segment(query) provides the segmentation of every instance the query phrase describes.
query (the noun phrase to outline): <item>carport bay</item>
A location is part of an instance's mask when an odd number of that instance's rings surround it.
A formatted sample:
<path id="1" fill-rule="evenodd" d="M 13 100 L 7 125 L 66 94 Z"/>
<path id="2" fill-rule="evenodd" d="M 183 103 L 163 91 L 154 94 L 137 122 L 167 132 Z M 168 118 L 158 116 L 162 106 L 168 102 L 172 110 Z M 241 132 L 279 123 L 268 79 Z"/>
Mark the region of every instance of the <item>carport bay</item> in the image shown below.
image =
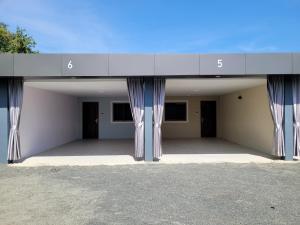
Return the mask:
<path id="1" fill-rule="evenodd" d="M 39 98 L 34 98 L 34 91 L 46 92 L 45 96 L 50 93 L 56 95 L 49 97 L 57 106 L 44 111 L 35 117 L 37 121 L 40 116 L 50 120 L 41 127 L 34 127 L 34 122 L 30 124 L 30 130 L 39 130 L 41 135 L 37 141 L 31 142 L 31 146 L 45 145 L 47 149 L 58 146 L 52 142 L 63 144 L 82 137 L 82 108 L 83 102 L 98 102 L 99 128 L 98 139 L 120 139 L 133 137 L 134 127 L 132 122 L 121 113 L 113 113 L 113 110 L 124 111 L 128 102 L 125 77 L 132 76 L 147 77 L 145 83 L 152 80 L 153 75 L 167 78 L 166 85 L 166 97 L 165 118 L 167 111 L 177 111 L 174 115 L 168 113 L 162 124 L 162 134 L 164 139 L 182 138 L 187 141 L 191 138 L 198 138 L 203 135 L 202 118 L 201 102 L 215 102 L 216 108 L 216 137 L 221 138 L 247 146 L 255 142 L 258 146 L 250 147 L 272 154 L 269 146 L 272 141 L 272 132 L 267 131 L 271 138 L 263 136 L 251 137 L 252 134 L 259 134 L 260 114 L 267 121 L 271 118 L 269 110 L 267 115 L 268 104 L 266 100 L 266 71 L 257 72 L 250 66 L 247 71 L 242 65 L 261 62 L 251 56 L 237 55 L 212 55 L 208 56 L 198 55 L 181 56 L 149 55 L 136 56 L 128 55 L 109 55 L 108 64 L 110 77 L 105 76 L 105 70 L 106 64 L 98 63 L 106 56 L 100 55 L 89 55 L 85 57 L 98 62 L 97 72 L 94 67 L 89 68 L 82 66 L 81 55 L 62 55 L 62 70 L 50 73 L 40 66 L 32 71 L 23 71 L 32 76 L 25 77 L 24 106 L 21 118 L 21 137 L 22 135 L 22 116 L 24 117 L 26 106 L 26 89 L 31 89 L 32 94 L 30 98 L 34 102 L 38 102 Z M 275 61 L 279 63 L 270 73 L 289 73 L 282 70 L 289 70 L 284 63 L 292 54 L 275 55 Z M 115 82 L 119 82 L 123 89 L 123 95 L 114 94 L 109 95 L 113 88 L 101 90 L 101 82 L 111 83 L 112 87 L 117 87 Z M 29 56 L 16 55 L 14 62 L 28 69 L 28 66 L 36 56 Z M 91 95 L 79 93 L 89 81 L 96 85 L 96 92 L 92 91 Z M 224 79 L 234 84 L 239 80 L 244 81 L 251 80 L 263 82 L 254 84 L 249 81 L 250 86 L 243 86 L 243 82 L 238 83 L 237 87 L 224 84 Z M 151 154 L 152 148 L 152 138 L 145 134 L 145 151 Z M 41 63 L 45 63 L 41 58 L 56 59 L 53 55 L 44 55 L 35 59 Z M 46 105 L 35 110 L 34 106 L 30 107 L 32 116 L 42 108 L 47 109 Z M 213 91 L 212 86 L 224 93 L 209 93 L 205 87 Z M 20 76 L 21 71 L 14 64 L 14 76 Z M 258 98 L 266 102 L 260 107 L 256 107 Z M 265 63 L 274 56 L 262 55 Z M 50 83 L 60 86 L 61 90 L 53 90 Z M 48 68 L 55 67 L 55 60 L 50 60 L 53 64 L 46 63 Z M 255 108 L 261 109 L 265 112 L 249 113 Z M 63 77 L 54 79 L 54 73 L 62 73 Z M 180 87 L 185 87 L 188 93 L 180 92 Z M 45 80 L 40 80 L 42 73 L 47 75 Z M 47 134 L 56 123 L 57 127 L 51 131 L 52 135 Z M 246 115 L 257 115 L 252 118 L 242 118 Z M 101 107 L 102 102 L 108 102 L 107 107 Z M 87 79 L 87 75 L 94 76 L 94 80 Z M 69 80 L 69 78 L 79 75 L 78 79 Z M 56 114 L 55 109 L 60 109 L 63 111 Z M 195 88 L 186 83 L 197 84 Z M 101 129 L 101 125 L 107 125 L 106 129 Z M 254 95 L 257 91 L 265 94 Z M 145 121 L 150 117 L 146 112 Z M 153 57 L 156 65 L 152 67 Z M 70 81 L 72 89 L 67 87 Z M 229 92 L 223 89 L 229 86 Z M 217 64 L 209 64 L 215 60 Z M 262 86 L 260 90 L 253 89 Z M 107 118 L 101 121 L 101 116 Z M 172 94 L 172 80 L 174 85 Z M 45 104 L 47 101 L 39 99 Z M 105 113 L 100 111 L 109 109 Z M 255 74 L 250 77 L 250 72 Z M 272 125 L 267 127 L 273 129 Z M 38 96 L 43 96 L 42 92 Z M 78 118 L 74 123 L 74 118 Z M 60 129 L 63 133 L 59 134 Z"/>
<path id="2" fill-rule="evenodd" d="M 45 80 L 33 79 L 26 80 L 24 84 L 24 99 L 20 127 L 22 155 L 27 158 L 22 164 L 26 165 L 65 165 L 131 164 L 135 162 L 133 158 L 134 152 L 134 123 L 127 118 L 130 112 L 125 79 L 49 79 Z M 161 162 L 171 163 L 180 162 L 269 162 L 272 155 L 273 129 L 273 123 L 269 109 L 265 78 L 236 78 L 169 78 L 166 82 L 166 104 L 165 113 L 170 114 L 169 110 L 180 110 L 169 118 L 164 117 L 162 125 L 163 149 L 163 155 Z M 203 122 L 201 106 L 202 102 L 216 102 L 215 124 L 216 133 L 214 137 L 203 137 Z M 94 138 L 84 138 L 84 123 L 83 108 L 86 103 L 97 103 L 99 117 L 90 119 L 98 126 L 98 136 Z M 180 111 L 183 106 L 184 112 Z"/>

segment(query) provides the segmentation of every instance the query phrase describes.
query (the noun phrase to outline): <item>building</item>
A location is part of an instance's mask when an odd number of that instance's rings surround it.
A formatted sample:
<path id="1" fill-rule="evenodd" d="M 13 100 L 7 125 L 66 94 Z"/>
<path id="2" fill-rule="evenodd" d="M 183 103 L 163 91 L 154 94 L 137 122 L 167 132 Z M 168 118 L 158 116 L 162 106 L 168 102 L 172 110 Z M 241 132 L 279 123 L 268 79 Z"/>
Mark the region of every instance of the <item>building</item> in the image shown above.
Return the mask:
<path id="1" fill-rule="evenodd" d="M 135 138 L 135 147 L 131 150 L 136 159 L 151 161 L 159 159 L 164 152 L 161 148 L 161 139 L 180 139 L 186 144 L 195 139 L 215 138 L 208 140 L 215 142 L 221 139 L 260 151 L 273 156 L 282 157 L 287 160 L 293 160 L 293 156 L 299 155 L 300 125 L 300 53 L 273 53 L 271 54 L 152 54 L 145 55 L 133 54 L 0 54 L 0 154 L 1 162 L 13 162 L 79 139 L 115 140 Z"/>

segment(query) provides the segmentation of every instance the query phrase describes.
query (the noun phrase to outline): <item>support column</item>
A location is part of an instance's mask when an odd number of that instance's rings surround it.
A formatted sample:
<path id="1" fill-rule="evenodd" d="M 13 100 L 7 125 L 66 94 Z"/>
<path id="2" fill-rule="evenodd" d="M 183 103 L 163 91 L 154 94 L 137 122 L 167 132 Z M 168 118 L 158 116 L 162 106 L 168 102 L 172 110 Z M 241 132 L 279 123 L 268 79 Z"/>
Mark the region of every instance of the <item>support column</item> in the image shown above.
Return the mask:
<path id="1" fill-rule="evenodd" d="M 7 163 L 7 155 L 9 128 L 9 119 L 8 100 L 8 80 L 5 78 L 0 78 L 0 163 Z"/>
<path id="2" fill-rule="evenodd" d="M 153 161 L 153 78 L 145 78 L 145 88 L 144 95 L 145 113 L 145 161 Z"/>
<path id="3" fill-rule="evenodd" d="M 285 76 L 284 78 L 285 102 L 284 125 L 284 129 L 285 149 L 285 160 L 293 160 L 293 97 L 292 84 L 292 80 L 290 76 Z"/>

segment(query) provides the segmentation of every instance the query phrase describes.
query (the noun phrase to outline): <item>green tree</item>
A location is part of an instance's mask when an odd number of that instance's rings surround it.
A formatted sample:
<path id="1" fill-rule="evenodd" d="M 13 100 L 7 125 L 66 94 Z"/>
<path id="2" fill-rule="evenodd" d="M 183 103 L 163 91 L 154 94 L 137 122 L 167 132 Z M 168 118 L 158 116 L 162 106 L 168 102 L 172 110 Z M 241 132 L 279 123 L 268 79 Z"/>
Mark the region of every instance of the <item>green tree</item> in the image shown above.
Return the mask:
<path id="1" fill-rule="evenodd" d="M 6 53 L 4 52 L 13 53 L 36 53 L 38 52 L 33 50 L 36 44 L 36 43 L 33 38 L 26 33 L 26 30 L 22 29 L 19 27 L 17 27 L 16 32 L 12 32 L 8 30 L 8 26 L 4 23 L 0 23 L 0 53 Z"/>

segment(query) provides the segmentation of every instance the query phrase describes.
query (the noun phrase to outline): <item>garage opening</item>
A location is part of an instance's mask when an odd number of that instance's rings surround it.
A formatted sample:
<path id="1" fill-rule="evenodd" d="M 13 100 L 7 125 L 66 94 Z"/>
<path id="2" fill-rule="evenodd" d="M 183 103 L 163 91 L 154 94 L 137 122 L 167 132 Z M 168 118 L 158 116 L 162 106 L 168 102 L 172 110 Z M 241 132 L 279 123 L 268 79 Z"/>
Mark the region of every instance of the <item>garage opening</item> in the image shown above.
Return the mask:
<path id="1" fill-rule="evenodd" d="M 199 161 L 212 162 L 232 162 L 267 161 L 273 157 L 273 131 L 274 127 L 268 101 L 266 77 L 257 77 L 253 78 L 245 77 L 217 78 L 213 78 L 167 79 L 164 117 L 162 125 L 163 149 L 163 156 L 160 161 L 177 162 L 195 162 Z"/>
<path id="2" fill-rule="evenodd" d="M 143 163 L 134 160 L 134 125 L 131 114 L 125 79 L 109 79 L 64 79 L 26 80 L 24 84 L 24 96 L 20 127 L 21 145 L 23 157 L 27 158 L 22 165 L 88 165 L 111 164 L 126 164 Z M 166 96 L 162 127 L 163 156 L 159 162 L 172 163 L 225 162 L 268 162 L 272 159 L 273 125 L 267 98 L 266 78 L 257 78 L 237 77 L 235 78 L 185 78 L 177 79 L 167 78 L 166 83 Z"/>
<path id="3" fill-rule="evenodd" d="M 126 83 L 126 79 L 30 79 L 24 81 L 24 92 L 23 105 L 20 124 L 20 137 L 21 141 L 22 157 L 26 158 L 22 164 L 55 165 L 67 164 L 72 165 L 95 165 L 108 163 L 134 163 L 133 155 L 134 153 L 134 124 L 132 120 L 127 91 Z"/>

